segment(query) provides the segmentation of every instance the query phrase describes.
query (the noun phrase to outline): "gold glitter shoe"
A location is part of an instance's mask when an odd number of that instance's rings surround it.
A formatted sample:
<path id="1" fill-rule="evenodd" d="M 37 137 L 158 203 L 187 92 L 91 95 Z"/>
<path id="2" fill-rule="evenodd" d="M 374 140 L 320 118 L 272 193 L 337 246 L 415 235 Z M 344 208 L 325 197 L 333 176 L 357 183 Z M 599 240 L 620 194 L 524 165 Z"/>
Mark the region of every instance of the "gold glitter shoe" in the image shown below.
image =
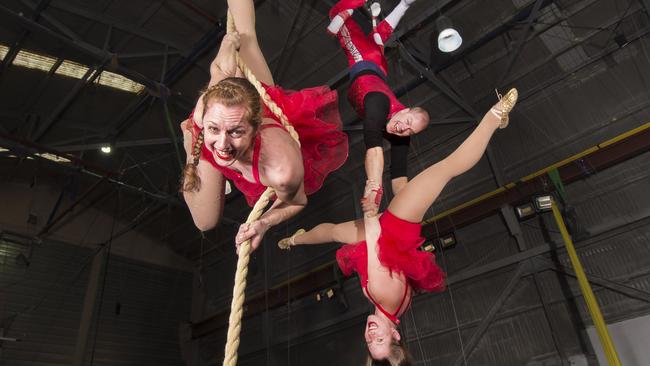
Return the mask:
<path id="1" fill-rule="evenodd" d="M 502 105 L 500 110 L 494 107 L 490 110 L 496 117 L 500 119 L 500 123 L 499 128 L 502 129 L 508 126 L 509 120 L 509 114 L 513 109 L 517 101 L 518 97 L 518 92 L 516 88 L 512 88 L 503 96 L 497 92 L 497 96 Z"/>
<path id="2" fill-rule="evenodd" d="M 306 231 L 303 229 L 299 229 L 290 237 L 282 239 L 278 242 L 278 247 L 281 249 L 285 250 L 289 250 L 291 246 L 294 246 L 295 244 L 294 240 L 296 236 L 304 234 Z"/>

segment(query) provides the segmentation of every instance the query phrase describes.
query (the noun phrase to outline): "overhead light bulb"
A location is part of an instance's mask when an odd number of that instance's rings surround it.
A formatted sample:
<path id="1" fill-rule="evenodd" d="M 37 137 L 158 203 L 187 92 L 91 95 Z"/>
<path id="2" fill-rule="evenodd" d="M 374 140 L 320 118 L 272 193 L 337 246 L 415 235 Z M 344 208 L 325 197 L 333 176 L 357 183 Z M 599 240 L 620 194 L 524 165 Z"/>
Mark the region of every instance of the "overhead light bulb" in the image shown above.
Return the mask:
<path id="1" fill-rule="evenodd" d="M 100 148 L 101 152 L 105 154 L 110 154 L 112 150 L 111 146 L 109 145 L 105 145 Z"/>
<path id="2" fill-rule="evenodd" d="M 457 30 L 453 28 L 451 20 L 445 16 L 441 16 L 436 20 L 437 28 L 439 32 L 438 39 L 438 47 L 440 51 L 447 53 L 452 52 L 456 50 L 461 46 L 462 42 L 462 38 Z"/>

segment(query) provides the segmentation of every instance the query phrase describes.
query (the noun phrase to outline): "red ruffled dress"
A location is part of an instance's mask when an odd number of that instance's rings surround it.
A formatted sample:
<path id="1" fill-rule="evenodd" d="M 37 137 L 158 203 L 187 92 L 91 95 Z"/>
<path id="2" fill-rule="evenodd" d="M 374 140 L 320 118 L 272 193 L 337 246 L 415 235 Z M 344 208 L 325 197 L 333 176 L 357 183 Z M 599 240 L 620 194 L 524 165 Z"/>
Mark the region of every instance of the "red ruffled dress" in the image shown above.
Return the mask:
<path id="1" fill-rule="evenodd" d="M 386 210 L 379 219 L 381 232 L 378 242 L 378 256 L 381 263 L 390 270 L 403 273 L 414 290 L 430 292 L 439 292 L 445 290 L 445 275 L 441 268 L 435 263 L 435 257 L 433 253 L 417 250 L 425 240 L 421 235 L 421 223 L 414 223 L 400 219 Z M 354 272 L 358 273 L 364 289 L 368 278 L 367 249 L 365 240 L 357 243 L 347 244 L 337 250 L 336 257 L 339 266 L 345 275 L 350 275 Z"/>
<path id="2" fill-rule="evenodd" d="M 304 188 L 307 195 L 314 193 L 321 188 L 326 177 L 332 172 L 341 167 L 348 157 L 348 142 L 347 135 L 341 130 L 342 124 L 338 108 L 338 99 L 337 92 L 331 90 L 326 86 L 313 87 L 297 91 L 285 90 L 280 87 L 263 85 L 267 92 L 273 100 L 283 111 L 299 136 L 304 168 Z M 256 137 L 253 153 L 253 174 L 256 182 L 247 181 L 238 171 L 217 164 L 212 153 L 205 145 L 202 147 L 201 158 L 209 162 L 217 169 L 243 193 L 249 205 L 253 207 L 266 188 L 260 181 L 258 163 L 261 144 L 273 142 L 262 141 L 259 132 Z M 278 124 L 267 124 L 260 126 L 261 129 L 272 127 L 284 128 L 272 112 L 264 106 L 263 117 L 274 119 Z M 194 137 L 200 130 L 191 116 L 194 127 Z"/>

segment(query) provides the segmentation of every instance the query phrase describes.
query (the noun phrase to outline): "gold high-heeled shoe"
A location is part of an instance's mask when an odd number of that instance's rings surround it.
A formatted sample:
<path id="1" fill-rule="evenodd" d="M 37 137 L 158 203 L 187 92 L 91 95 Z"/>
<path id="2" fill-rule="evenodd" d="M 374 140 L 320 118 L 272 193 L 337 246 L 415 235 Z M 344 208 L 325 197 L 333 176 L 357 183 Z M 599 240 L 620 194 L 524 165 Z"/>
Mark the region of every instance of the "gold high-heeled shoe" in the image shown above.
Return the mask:
<path id="1" fill-rule="evenodd" d="M 306 231 L 303 229 L 299 229 L 290 237 L 282 239 L 278 242 L 278 247 L 283 250 L 289 250 L 291 246 L 294 246 L 295 244 L 294 240 L 296 236 L 304 234 Z"/>
<path id="2" fill-rule="evenodd" d="M 516 88 L 512 88 L 503 96 L 497 92 L 497 96 L 501 104 L 501 110 L 492 107 L 490 111 L 501 121 L 499 127 L 501 129 L 507 127 L 509 122 L 509 114 L 513 109 L 517 101 L 518 97 L 518 92 Z"/>

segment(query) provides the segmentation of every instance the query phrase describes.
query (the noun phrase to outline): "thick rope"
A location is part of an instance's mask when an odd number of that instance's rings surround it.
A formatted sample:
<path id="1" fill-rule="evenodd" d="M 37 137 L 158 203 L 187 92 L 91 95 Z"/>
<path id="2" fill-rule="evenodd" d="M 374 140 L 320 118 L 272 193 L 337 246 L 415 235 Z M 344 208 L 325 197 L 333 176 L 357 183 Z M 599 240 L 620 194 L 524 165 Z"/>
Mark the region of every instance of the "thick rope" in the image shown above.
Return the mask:
<path id="1" fill-rule="evenodd" d="M 236 366 L 238 355 L 238 349 L 240 341 L 241 323 L 245 298 L 245 292 L 250 254 L 250 239 L 240 245 L 237 265 L 235 277 L 227 337 L 227 342 L 225 348 L 223 366 Z M 288 120 L 281 108 L 273 101 L 264 88 L 239 56 L 239 54 L 236 54 L 237 63 L 247 79 L 253 84 L 262 98 L 266 106 L 273 112 L 297 143 L 300 144 L 298 134 Z M 270 200 L 274 196 L 275 192 L 269 186 L 255 204 L 247 219 L 246 223 L 250 223 L 259 219 Z M 228 10 L 227 31 L 229 33 L 236 31 L 232 14 Z"/>

